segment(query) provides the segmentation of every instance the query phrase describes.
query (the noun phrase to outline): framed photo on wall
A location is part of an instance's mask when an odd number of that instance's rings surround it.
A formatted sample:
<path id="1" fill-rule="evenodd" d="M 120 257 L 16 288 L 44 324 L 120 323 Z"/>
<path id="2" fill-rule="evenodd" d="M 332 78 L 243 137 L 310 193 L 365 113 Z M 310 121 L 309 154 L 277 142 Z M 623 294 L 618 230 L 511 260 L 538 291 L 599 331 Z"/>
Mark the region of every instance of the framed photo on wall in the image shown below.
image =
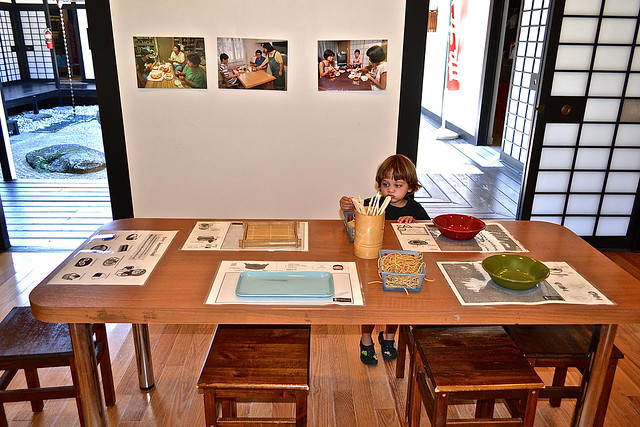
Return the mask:
<path id="1" fill-rule="evenodd" d="M 318 41 L 317 51 L 318 55 L 318 65 L 317 70 L 319 91 L 369 91 L 386 90 L 387 84 L 387 58 L 388 40 L 382 39 L 380 40 L 328 40 Z"/>
<path id="2" fill-rule="evenodd" d="M 283 40 L 238 38 L 220 37 L 217 39 L 218 57 L 218 88 L 223 89 L 235 89 L 274 90 L 287 91 L 288 42 Z"/>
<path id="3" fill-rule="evenodd" d="M 138 88 L 145 89 L 207 89 L 206 63 L 204 37 L 186 37 L 178 36 L 170 37 L 148 36 L 134 36 L 133 40 L 136 69 L 136 77 Z"/>

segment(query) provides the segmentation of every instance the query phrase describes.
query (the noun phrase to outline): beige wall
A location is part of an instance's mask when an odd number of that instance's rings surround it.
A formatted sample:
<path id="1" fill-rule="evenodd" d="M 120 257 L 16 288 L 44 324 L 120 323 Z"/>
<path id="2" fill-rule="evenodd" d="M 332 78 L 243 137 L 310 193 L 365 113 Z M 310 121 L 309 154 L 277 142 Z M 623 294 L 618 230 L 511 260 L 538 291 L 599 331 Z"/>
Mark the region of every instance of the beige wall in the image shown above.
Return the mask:
<path id="1" fill-rule="evenodd" d="M 401 0 L 369 0 L 366 5 L 340 0 L 315 1 L 311 0 L 246 0 L 242 2 L 195 0 L 180 5 L 164 0 L 111 0 L 112 15 L 135 217 L 268 218 L 337 218 L 337 200 L 341 194 L 373 195 L 375 167 L 387 156 L 395 152 L 401 67 L 405 2 Z M 236 37 L 289 41 L 288 88 L 287 92 L 265 91 L 219 90 L 215 85 L 206 90 L 146 90 L 137 88 L 132 41 L 133 35 L 170 36 L 177 34 L 205 38 L 209 82 L 216 82 L 216 37 Z M 317 91 L 317 41 L 329 39 L 389 39 L 388 87 L 386 91 L 337 93 Z"/>

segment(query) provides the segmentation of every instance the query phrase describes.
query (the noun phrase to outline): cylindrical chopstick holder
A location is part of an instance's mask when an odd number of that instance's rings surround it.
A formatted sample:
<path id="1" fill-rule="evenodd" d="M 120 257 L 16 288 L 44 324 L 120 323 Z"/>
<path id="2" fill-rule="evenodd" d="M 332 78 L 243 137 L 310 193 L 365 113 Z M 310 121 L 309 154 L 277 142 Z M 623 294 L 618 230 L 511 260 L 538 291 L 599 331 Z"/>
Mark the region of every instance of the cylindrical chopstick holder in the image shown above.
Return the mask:
<path id="1" fill-rule="evenodd" d="M 357 257 L 365 259 L 373 259 L 378 258 L 378 252 L 382 247 L 385 221 L 385 217 L 384 213 L 379 215 L 374 216 L 364 215 L 356 212 L 355 222 L 354 245 L 354 253 Z"/>

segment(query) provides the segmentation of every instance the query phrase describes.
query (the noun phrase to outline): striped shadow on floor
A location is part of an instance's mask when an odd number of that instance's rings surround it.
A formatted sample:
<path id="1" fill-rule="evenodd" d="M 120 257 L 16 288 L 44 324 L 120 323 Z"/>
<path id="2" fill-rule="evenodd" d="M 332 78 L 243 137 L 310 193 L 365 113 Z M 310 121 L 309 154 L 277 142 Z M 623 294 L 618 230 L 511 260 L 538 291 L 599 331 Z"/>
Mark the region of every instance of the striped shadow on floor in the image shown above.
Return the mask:
<path id="1" fill-rule="evenodd" d="M 0 194 L 5 215 L 12 250 L 74 250 L 98 228 L 112 220 L 111 205 L 107 180 L 28 180 L 20 179 L 9 182 L 0 181 Z"/>

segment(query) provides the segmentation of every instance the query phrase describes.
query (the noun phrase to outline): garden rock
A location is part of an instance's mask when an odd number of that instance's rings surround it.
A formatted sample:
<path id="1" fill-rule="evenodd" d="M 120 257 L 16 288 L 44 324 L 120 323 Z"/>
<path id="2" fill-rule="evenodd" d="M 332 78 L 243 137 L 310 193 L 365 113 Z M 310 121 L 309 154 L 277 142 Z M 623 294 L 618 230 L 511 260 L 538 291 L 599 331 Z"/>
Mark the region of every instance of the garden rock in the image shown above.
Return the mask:
<path id="1" fill-rule="evenodd" d="M 56 172 L 76 174 L 83 174 L 101 170 L 106 167 L 104 154 L 97 150 L 89 148 L 76 144 L 58 144 L 31 151 L 26 154 L 26 160 L 29 165 L 36 170 L 44 172 Z"/>

